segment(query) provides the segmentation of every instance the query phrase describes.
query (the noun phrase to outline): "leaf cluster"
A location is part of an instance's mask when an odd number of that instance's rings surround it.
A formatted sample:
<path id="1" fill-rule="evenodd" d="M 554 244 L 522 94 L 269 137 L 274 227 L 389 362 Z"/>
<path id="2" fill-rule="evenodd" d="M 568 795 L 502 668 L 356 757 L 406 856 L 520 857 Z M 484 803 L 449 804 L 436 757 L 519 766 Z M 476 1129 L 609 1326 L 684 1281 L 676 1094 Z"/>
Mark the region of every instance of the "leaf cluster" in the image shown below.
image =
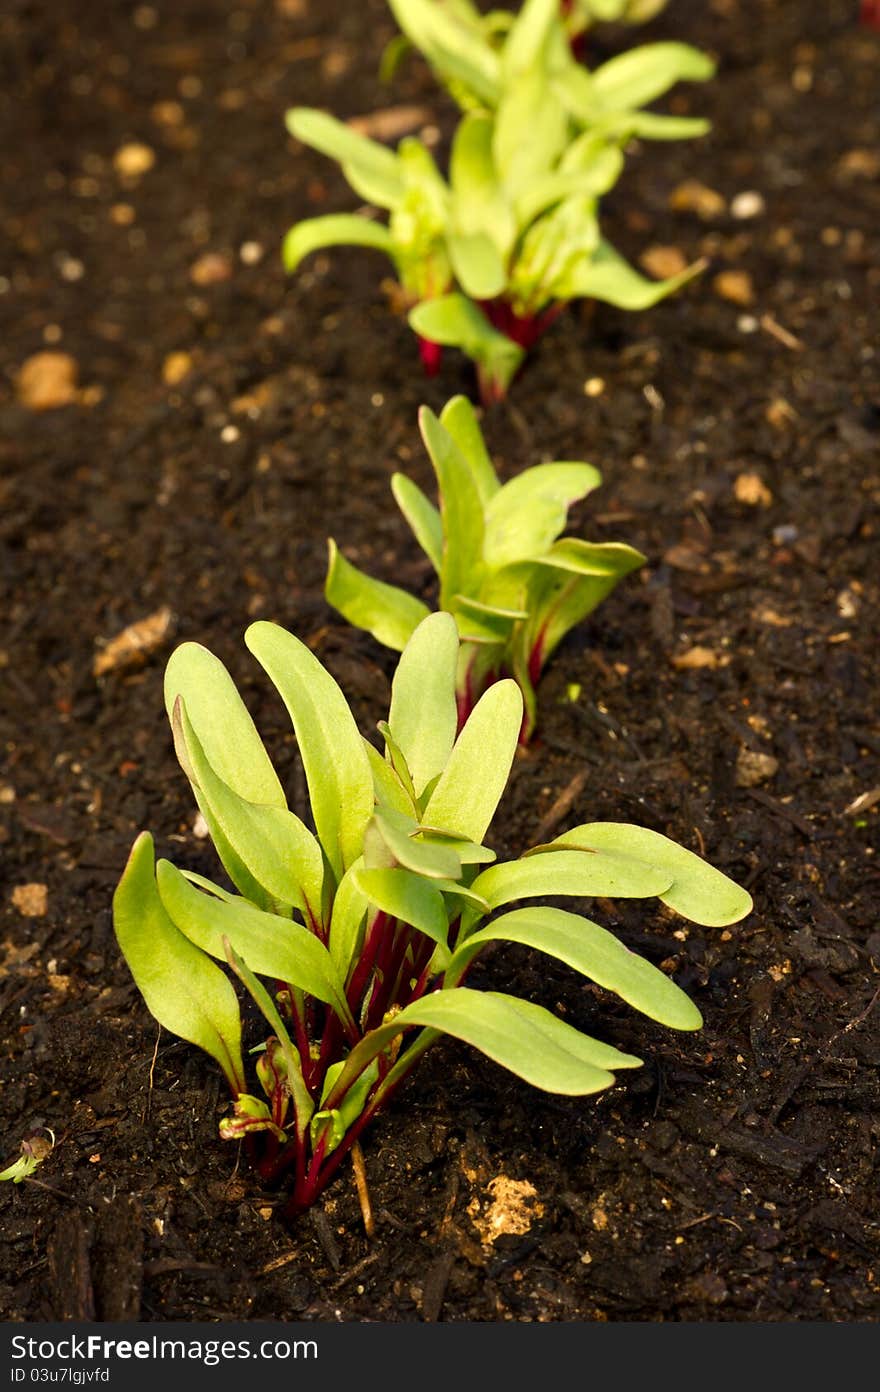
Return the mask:
<path id="1" fill-rule="evenodd" d="M 465 397 L 452 398 L 438 418 L 426 406 L 420 413 L 420 430 L 436 476 L 440 504 L 437 508 L 414 482 L 401 472 L 391 476 L 391 493 L 439 577 L 438 606 L 455 617 L 461 644 L 456 683 L 460 722 L 464 720 L 483 691 L 502 676 L 513 676 L 524 698 L 523 742 L 532 734 L 536 713 L 535 685 L 544 665 L 566 634 L 589 615 L 623 577 L 645 562 L 641 553 L 622 542 L 597 543 L 561 535 L 571 506 L 601 484 L 600 472 L 587 462 L 552 462 L 531 467 L 502 485 L 489 457 L 473 407 Z M 332 539 L 325 593 L 328 601 L 352 623 L 371 632 L 382 643 L 400 652 L 429 610 L 424 602 L 401 588 L 369 577 L 345 558 Z"/>

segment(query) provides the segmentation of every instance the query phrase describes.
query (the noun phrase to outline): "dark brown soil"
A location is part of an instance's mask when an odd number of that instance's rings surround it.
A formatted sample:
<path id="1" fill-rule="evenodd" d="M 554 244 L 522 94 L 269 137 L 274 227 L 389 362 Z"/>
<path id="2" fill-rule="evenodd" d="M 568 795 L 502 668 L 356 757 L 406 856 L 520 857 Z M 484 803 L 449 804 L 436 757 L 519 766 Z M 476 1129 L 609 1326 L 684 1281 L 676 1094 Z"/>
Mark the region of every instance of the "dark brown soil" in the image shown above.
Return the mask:
<path id="1" fill-rule="evenodd" d="M 286 282 L 277 246 L 296 216 L 353 205 L 333 166 L 286 139 L 282 113 L 291 102 L 322 104 L 345 116 L 413 102 L 447 135 L 453 113 L 414 60 L 388 90 L 375 74 L 392 26 L 383 0 L 159 0 L 139 8 L 119 0 L 14 0 L 4 8 L 2 430 L 3 929 L 0 937 L 3 1163 L 35 1127 L 51 1127 L 58 1143 L 29 1183 L 0 1185 L 0 1312 L 7 1320 L 118 1319 L 861 1321 L 880 1317 L 878 803 L 878 301 L 880 297 L 880 36 L 856 28 L 851 0 L 812 6 L 760 0 L 675 0 L 646 34 L 690 39 L 720 55 L 717 81 L 677 93 L 672 107 L 708 112 L 714 131 L 704 142 L 642 148 L 606 207 L 609 232 L 630 255 L 663 244 L 711 258 L 706 276 L 649 315 L 571 309 L 540 345 L 507 403 L 486 413 L 486 436 L 505 473 L 554 456 L 594 460 L 606 483 L 574 521 L 591 536 L 637 544 L 650 559 L 559 652 L 540 689 L 541 737 L 518 763 L 493 833 L 498 850 L 517 855 L 544 828 L 601 818 L 641 821 L 697 849 L 752 889 L 755 913 L 728 932 L 691 927 L 651 906 L 598 905 L 596 916 L 677 977 L 707 1018 L 698 1036 L 671 1036 L 554 966 L 518 951 L 486 960 L 479 980 L 530 995 L 648 1060 L 645 1068 L 596 1100 L 556 1099 L 529 1089 L 454 1042 L 438 1046 L 364 1143 L 377 1235 L 366 1239 L 348 1166 L 312 1215 L 288 1230 L 216 1126 L 226 1104 L 211 1062 L 155 1030 L 111 935 L 110 898 L 135 832 L 147 826 L 181 865 L 216 872 L 172 751 L 160 697 L 164 660 L 174 639 L 200 639 L 229 663 L 283 769 L 292 763 L 283 713 L 240 641 L 252 616 L 273 617 L 309 641 L 346 689 L 366 733 L 385 712 L 393 657 L 328 610 L 321 593 L 327 532 L 369 570 L 420 588 L 429 583 L 387 489 L 395 467 L 430 482 L 416 430 L 417 407 L 473 388 L 468 364 L 450 355 L 439 379 L 421 378 L 411 336 L 378 288 L 386 267 L 368 252 L 329 254 Z M 75 356 L 85 399 L 38 415 L 19 404 L 13 384 L 22 361 L 47 347 Z M 141 666 L 93 675 L 95 654 L 122 629 L 168 605 L 174 630 Z M 535 1186 L 528 1231 L 483 1246 L 478 1229 L 497 1175 Z M 688 177 L 722 194 L 727 212 L 673 211 L 669 194 Z M 154 149 L 155 166 L 131 182 L 115 172 L 114 152 L 135 140 Z M 755 302 L 731 303 L 712 284 L 723 269 L 749 273 Z M 229 279 L 199 287 L 189 270 L 207 251 L 229 257 Z M 194 371 L 175 387 L 162 380 L 168 353 L 190 353 Z M 46 885 L 46 913 L 26 916 L 18 888 Z M 730 200 L 755 190 L 764 211 L 736 218 Z M 764 501 L 742 501 L 741 475 L 758 475 Z M 743 781 L 752 754 L 773 756 L 751 787 Z M 708 665 L 679 664 L 695 646 Z"/>

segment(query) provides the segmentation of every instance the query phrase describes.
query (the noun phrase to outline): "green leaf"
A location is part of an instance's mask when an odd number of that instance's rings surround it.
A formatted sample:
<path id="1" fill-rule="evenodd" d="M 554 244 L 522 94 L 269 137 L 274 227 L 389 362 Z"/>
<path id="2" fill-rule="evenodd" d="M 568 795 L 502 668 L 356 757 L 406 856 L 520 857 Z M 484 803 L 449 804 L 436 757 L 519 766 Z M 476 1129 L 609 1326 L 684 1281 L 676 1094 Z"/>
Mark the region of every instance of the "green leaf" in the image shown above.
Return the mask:
<path id="1" fill-rule="evenodd" d="M 484 553 L 487 564 L 494 569 L 544 554 L 566 524 L 568 509 L 573 502 L 584 497 L 601 483 L 601 473 L 591 465 L 585 463 L 555 462 L 530 468 L 508 481 L 492 499 L 487 508 Z"/>
<path id="2" fill-rule="evenodd" d="M 295 921 L 262 911 L 244 900 L 226 902 L 202 893 L 170 862 L 160 859 L 156 871 L 159 897 L 169 918 L 191 943 L 220 960 L 227 960 L 223 940 L 227 938 L 236 952 L 255 973 L 277 979 L 302 990 L 333 1007 L 343 1021 L 350 1024 L 351 1018 L 345 1001 L 343 986 L 327 949 L 314 933 Z"/>
<path id="3" fill-rule="evenodd" d="M 577 538 L 563 538 L 552 545 L 545 555 L 534 558 L 537 564 L 591 577 L 619 579 L 645 563 L 646 558 L 642 553 L 623 543 L 593 543 Z"/>
<path id="4" fill-rule="evenodd" d="M 417 541 L 431 562 L 438 575 L 442 565 L 443 533 L 440 512 L 429 500 L 419 487 L 406 476 L 396 472 L 391 479 L 391 491 L 400 509 L 411 528 Z"/>
<path id="5" fill-rule="evenodd" d="M 249 802 L 234 791 L 214 772 L 192 726 L 183 697 L 177 697 L 172 720 L 176 746 L 180 747 L 181 762 L 189 760 L 194 781 L 212 818 L 233 850 L 260 886 L 281 905 L 295 906 L 315 924 L 321 921 L 324 862 L 320 845 L 298 817 L 286 808 Z"/>
<path id="6" fill-rule="evenodd" d="M 237 997 L 229 979 L 207 956 L 183 936 L 167 914 L 160 899 L 155 881 L 153 841 L 149 833 L 142 832 L 135 841 L 126 867 L 113 898 L 113 926 L 119 946 L 147 1006 L 159 1024 L 181 1038 L 201 1048 L 218 1062 L 234 1094 L 244 1090 L 244 1069 L 241 1053 L 241 1027 Z"/>
<path id="7" fill-rule="evenodd" d="M 429 408 L 421 407 L 419 414 L 419 427 L 437 476 L 444 536 L 443 562 L 440 575 L 440 607 L 448 610 L 450 596 L 461 591 L 467 591 L 479 584 L 483 541 L 483 514 L 477 487 L 466 460 L 452 438 Z"/>
<path id="8" fill-rule="evenodd" d="M 439 344 L 457 347 L 478 364 L 485 380 L 503 393 L 515 375 L 525 356 L 525 351 L 505 335 L 492 327 L 477 306 L 463 295 L 453 293 L 439 296 L 416 305 L 409 313 L 408 322 L 418 335 Z"/>
<path id="9" fill-rule="evenodd" d="M 744 918 L 753 908 L 750 894 L 699 856 L 660 833 L 642 827 L 612 822 L 600 822 L 574 827 L 549 844 L 553 847 L 579 847 L 606 854 L 640 858 L 668 874 L 671 884 L 658 895 L 664 903 L 687 919 L 708 926 L 727 926 Z M 536 861 L 544 858 L 542 850 Z"/>
<path id="10" fill-rule="evenodd" d="M 663 280 L 655 281 L 643 277 L 620 256 L 611 245 L 603 240 L 591 260 L 583 260 L 573 265 L 566 277 L 559 283 L 558 294 L 565 298 L 583 297 L 597 299 L 626 310 L 635 311 L 648 308 L 679 289 L 703 270 L 706 262 L 698 261 L 677 275 Z"/>
<path id="11" fill-rule="evenodd" d="M 607 192 L 617 180 L 622 168 L 623 156 L 617 147 L 605 146 L 600 159 L 587 171 L 575 170 L 571 172 L 557 171 L 542 176 L 538 176 L 520 191 L 515 202 L 517 217 L 520 226 L 527 227 L 549 208 L 572 196 L 583 196 L 594 197 Z"/>
<path id="12" fill-rule="evenodd" d="M 607 61 L 591 74 L 594 91 L 604 110 L 617 111 L 640 107 L 662 95 L 680 80 L 705 81 L 715 74 L 715 64 L 708 56 L 686 44 L 674 42 L 660 42 L 635 47 Z"/>
<path id="13" fill-rule="evenodd" d="M 506 269 L 496 245 L 485 232 L 451 233 L 445 238 L 454 272 L 465 293 L 478 300 L 490 300 L 501 294 L 507 283 Z"/>
<path id="14" fill-rule="evenodd" d="M 467 92 L 491 107 L 495 105 L 500 79 L 499 62 L 490 45 L 482 39 L 478 29 L 461 21 L 444 6 L 438 5 L 432 0 L 389 0 L 390 7 L 400 27 L 411 41 L 425 56 L 446 83 L 461 84 Z"/>
<path id="15" fill-rule="evenodd" d="M 650 962 L 630 951 L 611 933 L 587 919 L 557 908 L 532 906 L 505 914 L 469 936 L 465 945 L 454 955 L 448 971 L 452 974 L 465 967 L 481 945 L 496 940 L 515 942 L 535 948 L 565 963 L 606 989 L 612 991 L 647 1016 L 671 1028 L 689 1030 L 700 1028 L 702 1021 L 699 1011 L 686 994 Z"/>
<path id="16" fill-rule="evenodd" d="M 369 742 L 365 741 L 365 746 L 374 780 L 374 789 L 376 800 L 380 808 L 390 808 L 392 811 L 414 820 L 418 814 L 410 792 L 404 785 L 392 764 L 381 755 Z"/>
<path id="17" fill-rule="evenodd" d="M 665 895 L 672 885 L 674 877 L 668 869 L 628 855 L 596 850 L 593 854 L 550 843 L 558 849 L 535 852 L 520 860 L 493 865 L 479 875 L 471 887 L 489 902 L 493 909 L 518 899 L 555 895 L 645 898 Z"/>
<path id="18" fill-rule="evenodd" d="M 485 846 L 456 836 L 441 829 L 426 826 L 422 824 L 420 828 L 422 839 L 428 843 L 444 846 L 454 851 L 463 866 L 477 864 L 491 864 L 497 859 L 496 852 Z"/>
<path id="19" fill-rule="evenodd" d="M 426 824 L 445 828 L 470 841 L 481 843 L 506 785 L 518 741 L 522 719 L 522 697 L 516 683 L 506 678 L 494 684 L 482 695 L 458 737 L 447 764 L 426 805 L 423 818 Z"/>
<path id="20" fill-rule="evenodd" d="M 515 640 L 523 651 L 523 659 L 527 665 L 535 652 L 542 667 L 568 632 L 587 617 L 607 596 L 625 575 L 645 562 L 644 555 L 621 543 L 588 543 L 575 538 L 565 538 L 553 545 L 544 557 L 537 558 L 530 577 L 527 601 L 531 618 Z"/>
<path id="21" fill-rule="evenodd" d="M 633 137 L 654 140 L 674 140 L 698 138 L 708 133 L 712 124 L 706 119 L 671 116 L 649 112 L 640 111 L 601 117 L 597 123 L 598 127 L 619 140 L 627 140 Z"/>
<path id="22" fill-rule="evenodd" d="M 437 612 L 424 619 L 414 631 L 403 652 L 392 682 L 392 696 L 388 723 L 392 735 L 406 762 L 418 797 L 428 783 L 442 773 L 454 745 L 457 728 L 457 707 L 455 689 L 459 644 L 455 621 L 449 613 Z"/>
<path id="23" fill-rule="evenodd" d="M 395 244 L 387 227 L 359 215 L 341 214 L 325 216 L 304 220 L 291 227 L 285 236 L 282 246 L 282 258 L 285 269 L 289 272 L 294 272 L 306 256 L 319 249 L 344 245 L 360 246 L 379 250 L 394 260 Z"/>
<path id="24" fill-rule="evenodd" d="M 464 395 L 456 395 L 444 406 L 439 418 L 441 425 L 452 438 L 467 463 L 473 477 L 481 502 L 485 506 L 501 486 L 497 474 L 486 447 L 474 407 Z"/>
<path id="25" fill-rule="evenodd" d="M 428 1027 L 462 1040 L 527 1082 L 545 1091 L 566 1095 L 586 1095 L 609 1087 L 615 1080 L 610 1070 L 639 1067 L 641 1060 L 583 1034 L 538 1005 L 501 993 L 458 988 L 435 992 L 404 1008 L 387 1028 L 399 1030 L 412 1024 Z"/>
<path id="26" fill-rule="evenodd" d="M 504 263 L 512 248 L 517 234 L 517 225 L 508 201 L 498 179 L 492 153 L 494 122 L 486 113 L 468 113 L 459 123 L 452 142 L 449 180 L 452 193 L 452 223 L 458 233 L 468 237 L 479 233 L 489 240 L 492 251 L 484 253 L 490 257 L 496 288 L 485 291 L 472 288 L 467 276 L 457 272 L 465 290 L 479 298 L 490 298 L 502 291 L 505 281 Z"/>
<path id="27" fill-rule="evenodd" d="M 364 863 L 359 858 L 346 872 L 339 884 L 333 901 L 328 940 L 328 949 L 339 980 L 346 981 L 352 964 L 360 949 L 365 918 L 368 908 L 368 901 L 359 886 L 357 876 Z"/>
<path id="28" fill-rule="evenodd" d="M 419 831 L 418 824 L 392 813 L 386 808 L 376 812 L 371 824 L 394 861 L 399 865 L 429 879 L 448 879 L 457 880 L 461 874 L 461 861 L 453 848 L 424 841 L 415 834 Z M 368 856 L 366 862 L 369 868 L 384 868 L 372 866 Z"/>
<path id="29" fill-rule="evenodd" d="M 308 785 L 312 811 L 319 840 L 338 880 L 362 852 L 364 833 L 374 807 L 373 780 L 366 751 L 351 712 L 336 682 L 303 643 L 276 625 L 262 620 L 248 627 L 244 641 L 272 679 L 291 715 Z"/>
<path id="30" fill-rule="evenodd" d="M 543 67 L 542 58 L 553 28 L 559 23 L 559 0 L 525 0 L 510 30 L 504 45 L 502 60 L 504 77 L 509 84 L 511 78 L 522 72 L 536 69 L 540 72 Z"/>
<path id="31" fill-rule="evenodd" d="M 402 651 L 417 626 L 430 612 L 426 605 L 403 589 L 370 577 L 346 560 L 333 539 L 328 538 L 329 559 L 324 591 L 327 601 L 351 623 L 370 632 L 378 641 L 395 650 Z"/>
<path id="32" fill-rule="evenodd" d="M 348 181 L 358 194 L 368 201 L 384 208 L 394 208 L 401 200 L 404 193 L 397 156 L 384 146 L 363 136 L 328 114 L 312 108 L 298 107 L 288 111 L 285 118 L 288 131 L 297 139 L 340 163 Z"/>
<path id="33" fill-rule="evenodd" d="M 189 719 L 207 760 L 219 778 L 241 797 L 250 802 L 285 808 L 287 804 L 283 789 L 255 726 L 225 666 L 208 650 L 199 644 L 187 641 L 173 652 L 166 667 L 164 687 L 167 715 L 171 722 L 177 696 L 183 697 Z"/>
<path id="34" fill-rule="evenodd" d="M 504 93 L 496 111 L 492 145 L 492 156 L 500 180 L 509 197 L 517 199 L 537 180 L 553 169 L 569 138 L 569 119 L 563 105 L 542 69 L 534 68 L 514 82 Z"/>
<path id="35" fill-rule="evenodd" d="M 418 930 L 442 947 L 446 948 L 449 924 L 442 894 L 426 880 L 406 869 L 360 869 L 356 874 L 358 887 L 371 904 L 391 917 Z"/>

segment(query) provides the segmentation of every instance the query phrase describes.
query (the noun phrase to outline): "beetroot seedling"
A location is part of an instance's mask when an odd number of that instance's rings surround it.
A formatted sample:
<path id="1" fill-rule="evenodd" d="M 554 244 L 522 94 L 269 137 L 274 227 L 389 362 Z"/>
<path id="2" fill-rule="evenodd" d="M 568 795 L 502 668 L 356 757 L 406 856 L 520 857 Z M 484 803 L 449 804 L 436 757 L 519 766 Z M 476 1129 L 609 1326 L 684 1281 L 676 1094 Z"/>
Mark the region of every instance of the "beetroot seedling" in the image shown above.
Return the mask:
<path id="1" fill-rule="evenodd" d="M 595 1039 L 532 1001 L 464 984 L 475 960 L 489 943 L 522 943 L 561 962 L 671 1029 L 694 1030 L 702 1023 L 696 1006 L 666 975 L 586 917 L 555 907 L 509 908 L 513 902 L 548 896 L 658 898 L 686 917 L 708 925 L 732 923 L 750 910 L 749 896 L 705 861 L 653 831 L 609 822 L 581 826 L 515 862 L 499 863 L 484 839 L 508 777 L 522 720 L 522 699 L 515 682 L 499 681 L 484 694 L 459 733 L 455 689 L 460 643 L 450 614 L 431 615 L 416 628 L 399 661 L 381 753 L 361 737 L 340 689 L 304 643 L 269 622 L 252 624 L 245 640 L 278 689 L 291 715 L 308 787 L 313 830 L 291 811 L 271 761 L 225 667 L 206 648 L 188 642 L 173 653 L 166 674 L 166 695 L 176 749 L 233 890 L 155 858 L 150 834 L 139 835 L 113 900 L 116 938 L 150 1011 L 162 1026 L 212 1055 L 224 1072 L 234 1101 L 220 1136 L 244 1141 L 263 1180 L 289 1189 L 284 1212 L 291 1217 L 313 1204 L 379 1109 L 393 1097 L 426 1049 L 443 1033 L 464 1041 L 535 1087 L 568 1095 L 596 1094 L 641 1060 Z M 264 1041 L 246 1041 L 257 1060 L 253 1086 L 244 1066 L 242 1019 L 234 979 L 250 994 L 270 1031 Z"/>

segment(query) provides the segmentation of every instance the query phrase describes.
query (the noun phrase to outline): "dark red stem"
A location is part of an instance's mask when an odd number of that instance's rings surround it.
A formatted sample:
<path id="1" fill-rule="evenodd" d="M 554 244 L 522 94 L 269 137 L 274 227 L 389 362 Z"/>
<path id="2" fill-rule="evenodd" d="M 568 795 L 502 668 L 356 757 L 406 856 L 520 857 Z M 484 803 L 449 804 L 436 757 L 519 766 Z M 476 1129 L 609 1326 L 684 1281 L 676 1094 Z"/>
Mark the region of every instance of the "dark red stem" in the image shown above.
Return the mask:
<path id="1" fill-rule="evenodd" d="M 419 336 L 418 340 L 420 360 L 426 375 L 432 377 L 437 375 L 441 366 L 443 349 L 441 345 L 430 340 L 425 339 Z"/>

